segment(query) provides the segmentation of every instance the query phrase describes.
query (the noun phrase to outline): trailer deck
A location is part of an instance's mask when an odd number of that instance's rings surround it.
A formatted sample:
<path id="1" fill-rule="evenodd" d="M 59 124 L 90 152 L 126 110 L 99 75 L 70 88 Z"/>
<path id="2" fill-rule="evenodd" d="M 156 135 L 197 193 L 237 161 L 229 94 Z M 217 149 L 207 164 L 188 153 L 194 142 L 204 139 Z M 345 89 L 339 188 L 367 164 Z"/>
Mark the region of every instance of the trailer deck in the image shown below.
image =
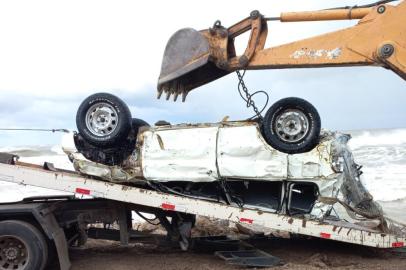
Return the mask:
<path id="1" fill-rule="evenodd" d="M 97 198 L 101 198 L 169 211 L 203 216 L 225 220 L 267 230 L 280 231 L 339 241 L 373 247 L 382 248 L 396 248 L 404 246 L 406 239 L 392 234 L 387 234 L 361 226 L 343 221 L 319 221 L 287 216 L 256 209 L 241 208 L 203 200 L 162 193 L 142 188 L 92 179 L 74 172 L 51 169 L 45 169 L 40 166 L 18 162 L 17 165 L 0 164 L 0 180 L 25 185 L 29 185 L 61 191 L 72 193 L 85 197 L 89 196 Z"/>

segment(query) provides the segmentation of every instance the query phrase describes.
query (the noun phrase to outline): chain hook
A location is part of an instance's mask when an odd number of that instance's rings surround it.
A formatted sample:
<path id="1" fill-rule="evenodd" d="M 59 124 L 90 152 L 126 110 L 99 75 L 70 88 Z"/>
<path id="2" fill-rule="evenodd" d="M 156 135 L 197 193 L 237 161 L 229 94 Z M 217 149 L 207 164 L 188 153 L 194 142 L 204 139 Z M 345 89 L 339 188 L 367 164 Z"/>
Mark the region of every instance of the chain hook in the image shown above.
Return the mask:
<path id="1" fill-rule="evenodd" d="M 269 101 L 269 96 L 267 92 L 260 90 L 250 94 L 248 89 L 244 82 L 245 70 L 242 74 L 238 69 L 236 72 L 238 79 L 238 90 L 241 97 L 246 103 L 246 108 L 252 107 L 254 112 L 256 114 L 248 119 L 254 119 L 252 118 L 258 117 L 262 123 L 263 117 L 261 114 L 265 109 L 266 108 Z M 255 103 L 254 99 L 253 101 L 253 96 L 260 93 L 264 94 L 266 98 L 266 102 L 261 110 L 259 110 Z M 245 97 L 243 96 L 242 92 L 244 93 Z"/>
<path id="2" fill-rule="evenodd" d="M 213 28 L 218 28 L 222 27 L 221 21 L 220 20 L 216 20 L 213 25 Z"/>

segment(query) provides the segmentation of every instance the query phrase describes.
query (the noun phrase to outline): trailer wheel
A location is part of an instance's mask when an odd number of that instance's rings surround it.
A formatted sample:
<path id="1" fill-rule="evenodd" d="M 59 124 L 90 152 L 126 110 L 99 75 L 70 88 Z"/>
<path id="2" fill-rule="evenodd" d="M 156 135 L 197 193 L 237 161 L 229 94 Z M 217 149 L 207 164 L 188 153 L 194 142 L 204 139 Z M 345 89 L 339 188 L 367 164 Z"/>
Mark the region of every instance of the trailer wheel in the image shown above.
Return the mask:
<path id="1" fill-rule="evenodd" d="M 123 100 L 113 95 L 106 93 L 97 93 L 88 97 L 82 102 L 77 111 L 76 122 L 79 133 L 91 144 L 102 147 L 107 146 L 113 146 L 123 140 L 126 139 L 130 132 L 132 119 L 130 110 Z"/>
<path id="2" fill-rule="evenodd" d="M 274 148 L 282 152 L 291 154 L 307 152 L 313 149 L 318 144 L 319 140 L 321 125 L 320 117 L 314 106 L 305 100 L 299 98 L 291 97 L 282 99 L 277 102 L 270 107 L 265 116 L 262 125 L 262 129 L 265 140 Z"/>
<path id="3" fill-rule="evenodd" d="M 3 270 L 43 270 L 46 264 L 48 257 L 48 251 L 47 244 L 42 233 L 34 226 L 26 222 L 16 220 L 0 221 L 0 269 Z"/>

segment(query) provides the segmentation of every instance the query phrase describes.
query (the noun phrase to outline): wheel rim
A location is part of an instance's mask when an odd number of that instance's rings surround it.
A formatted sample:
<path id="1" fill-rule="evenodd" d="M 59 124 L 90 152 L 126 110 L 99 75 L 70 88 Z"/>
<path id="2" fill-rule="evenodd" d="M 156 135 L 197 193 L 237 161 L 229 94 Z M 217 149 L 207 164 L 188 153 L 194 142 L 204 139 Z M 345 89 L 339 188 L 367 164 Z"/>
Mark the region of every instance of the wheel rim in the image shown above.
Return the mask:
<path id="1" fill-rule="evenodd" d="M 288 143 L 293 143 L 297 142 L 301 140 L 306 136 L 309 131 L 309 121 L 306 115 L 302 111 L 298 110 L 285 110 L 280 114 L 276 117 L 275 124 L 275 131 L 281 140 Z"/>
<path id="2" fill-rule="evenodd" d="M 118 114 L 116 109 L 112 105 L 105 103 L 97 103 L 90 107 L 86 114 L 86 126 L 89 131 L 94 135 L 100 137 L 109 135 L 113 133 L 116 129 L 118 125 Z"/>
<path id="3" fill-rule="evenodd" d="M 7 270 L 11 269 L 16 270 L 21 270 L 25 269 L 28 263 L 29 257 L 29 253 L 26 245 L 24 241 L 19 238 L 15 236 L 0 236 L 0 270 Z"/>

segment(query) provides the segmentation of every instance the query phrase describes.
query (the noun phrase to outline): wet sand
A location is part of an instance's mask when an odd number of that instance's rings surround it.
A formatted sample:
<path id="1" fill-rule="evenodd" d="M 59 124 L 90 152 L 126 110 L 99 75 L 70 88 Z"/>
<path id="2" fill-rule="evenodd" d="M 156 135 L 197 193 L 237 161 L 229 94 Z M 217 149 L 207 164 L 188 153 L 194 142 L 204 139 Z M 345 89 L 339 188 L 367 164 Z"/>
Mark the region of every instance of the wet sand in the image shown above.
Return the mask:
<path id="1" fill-rule="evenodd" d="M 286 269 L 298 270 L 305 269 L 329 269 L 342 270 L 365 269 L 377 270 L 386 269 L 396 270 L 406 269 L 406 253 L 369 248 L 326 240 L 312 239 L 281 239 L 276 238 L 252 243 L 257 247 L 284 260 L 284 265 L 271 268 L 275 270 Z M 241 267 L 228 265 L 223 261 L 209 253 L 185 252 L 175 248 L 165 248 L 154 245 L 139 244 L 128 247 L 120 247 L 118 243 L 104 240 L 90 240 L 84 248 L 71 251 L 72 270 L 102 270 L 106 269 L 125 270 L 135 269 L 144 270 L 161 270 L 165 269 L 174 270 L 199 270 L 242 269 Z"/>

